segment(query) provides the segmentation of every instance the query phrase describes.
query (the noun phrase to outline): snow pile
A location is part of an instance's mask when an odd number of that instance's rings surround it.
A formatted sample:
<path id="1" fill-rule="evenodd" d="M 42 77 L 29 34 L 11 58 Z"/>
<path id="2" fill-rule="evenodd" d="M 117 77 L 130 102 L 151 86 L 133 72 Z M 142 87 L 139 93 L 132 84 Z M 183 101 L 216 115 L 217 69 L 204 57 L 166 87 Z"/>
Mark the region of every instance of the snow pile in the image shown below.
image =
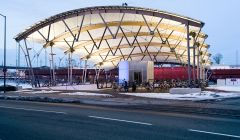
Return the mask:
<path id="1" fill-rule="evenodd" d="M 23 90 L 24 89 L 32 89 L 32 85 L 28 84 L 20 84 L 17 86 L 21 86 Z"/>
<path id="2" fill-rule="evenodd" d="M 240 94 L 236 93 L 219 93 L 207 91 L 205 91 L 198 93 L 182 94 L 178 94 L 162 93 L 119 93 L 121 94 L 134 96 L 150 98 L 168 99 L 175 100 L 190 100 L 194 101 L 207 100 L 218 99 L 231 98 L 240 97 Z"/>
<path id="3" fill-rule="evenodd" d="M 81 92 L 75 92 L 73 93 L 60 93 L 63 95 L 74 95 L 87 96 L 99 96 L 110 97 L 113 95 L 105 94 L 95 93 Z"/>
<path id="4" fill-rule="evenodd" d="M 39 91 L 28 91 L 23 93 L 36 94 L 42 94 L 55 93 L 60 92 L 60 91 L 46 90 L 43 90 Z"/>
<path id="5" fill-rule="evenodd" d="M 41 87 L 37 89 L 45 89 L 60 90 L 87 90 L 96 91 L 101 89 L 97 89 L 97 85 L 95 84 L 87 84 L 85 85 L 77 85 L 65 86 L 61 86 L 47 87 Z"/>
<path id="6" fill-rule="evenodd" d="M 221 90 L 226 91 L 239 92 L 240 92 L 240 86 L 219 86 L 213 85 L 206 88 L 208 89 Z"/>

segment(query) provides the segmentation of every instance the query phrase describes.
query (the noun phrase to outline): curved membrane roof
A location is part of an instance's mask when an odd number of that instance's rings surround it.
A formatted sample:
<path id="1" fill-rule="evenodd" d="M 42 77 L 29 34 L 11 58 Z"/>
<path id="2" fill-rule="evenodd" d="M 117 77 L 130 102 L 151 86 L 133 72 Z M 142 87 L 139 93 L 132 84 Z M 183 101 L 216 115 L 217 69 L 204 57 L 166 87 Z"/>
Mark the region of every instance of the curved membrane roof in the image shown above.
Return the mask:
<path id="1" fill-rule="evenodd" d="M 207 36 L 200 31 L 204 24 L 204 23 L 200 21 L 179 15 L 157 10 L 136 7 L 108 6 L 104 6 L 100 7 L 89 7 L 65 12 L 48 18 L 32 26 L 16 36 L 15 39 L 18 42 L 25 39 L 31 41 L 39 43 L 44 47 L 60 48 L 65 54 L 70 53 L 77 54 L 80 58 L 85 59 L 93 63 L 97 66 L 109 67 L 113 67 L 117 66 L 119 61 L 127 60 L 128 61 L 151 61 L 163 63 L 183 64 L 187 64 L 187 30 L 186 25 L 189 25 L 189 31 L 196 36 L 190 40 L 190 46 L 194 46 L 194 40 L 196 40 L 199 47 L 202 62 L 206 65 L 210 64 L 208 49 L 209 45 L 204 43 Z M 191 48 L 191 57 L 193 52 Z"/>

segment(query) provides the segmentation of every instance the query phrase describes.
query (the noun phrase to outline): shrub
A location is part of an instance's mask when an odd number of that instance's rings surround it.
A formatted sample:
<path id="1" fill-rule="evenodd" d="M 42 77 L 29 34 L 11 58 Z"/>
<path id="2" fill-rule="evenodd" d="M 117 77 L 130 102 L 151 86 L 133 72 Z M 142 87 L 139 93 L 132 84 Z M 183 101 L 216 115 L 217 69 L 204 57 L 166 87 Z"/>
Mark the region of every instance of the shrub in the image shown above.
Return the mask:
<path id="1" fill-rule="evenodd" d="M 16 91 L 17 89 L 17 87 L 10 85 L 6 85 L 6 91 Z M 4 86 L 2 84 L 0 87 L 0 91 L 4 91 Z"/>

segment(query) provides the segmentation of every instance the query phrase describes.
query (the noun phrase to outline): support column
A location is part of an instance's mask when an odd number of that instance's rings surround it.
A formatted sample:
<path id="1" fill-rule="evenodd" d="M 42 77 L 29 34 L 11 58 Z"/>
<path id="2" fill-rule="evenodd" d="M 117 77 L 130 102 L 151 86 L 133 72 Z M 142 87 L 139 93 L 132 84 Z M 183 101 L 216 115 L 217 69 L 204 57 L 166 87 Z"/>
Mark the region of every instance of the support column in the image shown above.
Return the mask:
<path id="1" fill-rule="evenodd" d="M 68 55 L 68 84 L 71 85 L 72 85 L 72 55 L 71 51 Z"/>
<path id="2" fill-rule="evenodd" d="M 29 52 L 30 47 L 29 49 L 27 46 L 26 39 L 24 39 L 25 46 L 26 52 L 26 56 L 25 54 L 27 63 L 29 66 L 31 78 L 31 83 L 33 87 L 35 82 L 34 74 L 31 62 Z"/>
<path id="3" fill-rule="evenodd" d="M 200 64 L 199 69 L 199 74 L 200 80 L 201 82 L 203 78 L 202 73 L 202 61 L 201 63 L 202 60 L 201 58 L 200 62 L 199 66 Z"/>
<path id="4" fill-rule="evenodd" d="M 84 83 L 86 83 L 87 70 L 87 58 L 85 61 L 85 66 L 84 79 Z"/>
<path id="5" fill-rule="evenodd" d="M 73 80 L 72 82 L 73 78 L 72 80 L 73 71 L 72 73 L 73 69 L 72 58 L 72 51 L 70 54 L 70 83 L 72 86 Z"/>
<path id="6" fill-rule="evenodd" d="M 56 54 L 53 54 L 52 45 L 51 48 L 51 55 L 50 53 L 51 57 L 51 81 L 52 79 L 51 84 L 54 86 L 56 84 L 55 79 L 56 81 L 55 74 L 55 68 L 54 61 L 54 57 L 52 57 Z"/>
<path id="7" fill-rule="evenodd" d="M 203 79 L 204 83 L 206 79 L 205 71 L 206 72 L 204 65 L 203 68 Z"/>
<path id="8" fill-rule="evenodd" d="M 20 47 L 21 47 L 18 41 L 18 46 L 17 53 L 18 51 L 17 56 L 17 87 L 19 85 L 20 81 L 20 68 L 19 70 L 20 64 Z"/>
<path id="9" fill-rule="evenodd" d="M 196 52 L 196 47 L 197 46 L 193 45 L 193 81 L 194 85 L 196 82 L 196 71 L 195 73 L 196 67 L 195 69 L 196 65 L 196 61 L 195 56 L 196 58 L 196 54 L 195 50 Z M 194 43 L 195 45 L 195 40 Z"/>
<path id="10" fill-rule="evenodd" d="M 95 74 L 93 83 L 94 85 L 97 80 L 97 68 L 95 66 Z"/>
<path id="11" fill-rule="evenodd" d="M 83 65 L 82 67 L 82 60 L 80 66 L 82 69 L 82 83 L 84 83 L 84 76 L 85 70 Z"/>
<path id="12" fill-rule="evenodd" d="M 189 24 L 188 22 L 186 26 L 187 30 L 187 54 L 188 68 L 188 87 L 192 86 L 191 85 L 191 71 L 190 56 L 190 41 L 189 28 Z"/>
<path id="13" fill-rule="evenodd" d="M 197 46 L 197 78 L 200 83 L 200 68 L 201 70 L 200 65 L 200 60 L 199 62 L 200 57 L 200 53 L 199 44 Z"/>
<path id="14" fill-rule="evenodd" d="M 101 70 L 101 69 L 100 65 L 98 71 L 97 75 L 97 79 L 98 81 L 99 77 Z"/>
<path id="15" fill-rule="evenodd" d="M 45 48 L 45 66 L 47 66 L 47 48 Z"/>

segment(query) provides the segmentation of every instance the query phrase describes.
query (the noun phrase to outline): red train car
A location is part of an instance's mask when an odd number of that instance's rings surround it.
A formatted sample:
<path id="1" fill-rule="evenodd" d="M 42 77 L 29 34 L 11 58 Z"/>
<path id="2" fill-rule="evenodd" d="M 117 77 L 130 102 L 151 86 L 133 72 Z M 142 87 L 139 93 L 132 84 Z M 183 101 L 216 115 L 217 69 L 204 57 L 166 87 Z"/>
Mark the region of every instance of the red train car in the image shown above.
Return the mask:
<path id="1" fill-rule="evenodd" d="M 211 81 L 217 81 L 217 79 L 221 79 L 232 78 L 240 78 L 240 69 L 211 69 L 208 74 L 210 82 Z"/>
<path id="2" fill-rule="evenodd" d="M 173 79 L 180 80 L 187 80 L 188 78 L 188 71 L 187 67 L 155 67 L 154 70 L 154 80 L 169 80 Z M 35 76 L 50 76 L 50 69 L 48 68 L 44 68 L 36 69 L 35 67 L 34 72 Z M 106 72 L 106 73 L 102 69 L 99 76 L 103 78 L 107 75 L 104 74 L 108 73 L 106 74 L 112 77 L 112 78 L 118 76 L 118 70 L 117 68 Z M 63 69 L 56 69 L 55 72 L 57 78 L 67 78 L 67 76 L 68 70 L 65 68 L 61 68 Z M 83 73 L 83 69 L 73 69 L 73 77 L 79 78 L 77 79 L 81 78 L 81 77 Z M 88 69 L 87 72 L 87 78 L 89 79 L 93 79 L 96 73 L 95 69 Z M 193 76 L 193 68 L 192 70 L 192 78 Z M 28 71 L 26 71 L 26 75 L 28 75 Z M 195 73 L 197 73 L 196 71 L 195 69 Z"/>
<path id="3" fill-rule="evenodd" d="M 173 79 L 180 80 L 187 80 L 188 78 L 188 68 L 186 67 L 159 67 L 161 68 L 155 67 L 154 70 L 154 79 L 157 80 L 169 80 Z M 192 70 L 192 78 L 193 76 L 193 68 Z M 195 72 L 196 74 L 196 69 Z"/>

